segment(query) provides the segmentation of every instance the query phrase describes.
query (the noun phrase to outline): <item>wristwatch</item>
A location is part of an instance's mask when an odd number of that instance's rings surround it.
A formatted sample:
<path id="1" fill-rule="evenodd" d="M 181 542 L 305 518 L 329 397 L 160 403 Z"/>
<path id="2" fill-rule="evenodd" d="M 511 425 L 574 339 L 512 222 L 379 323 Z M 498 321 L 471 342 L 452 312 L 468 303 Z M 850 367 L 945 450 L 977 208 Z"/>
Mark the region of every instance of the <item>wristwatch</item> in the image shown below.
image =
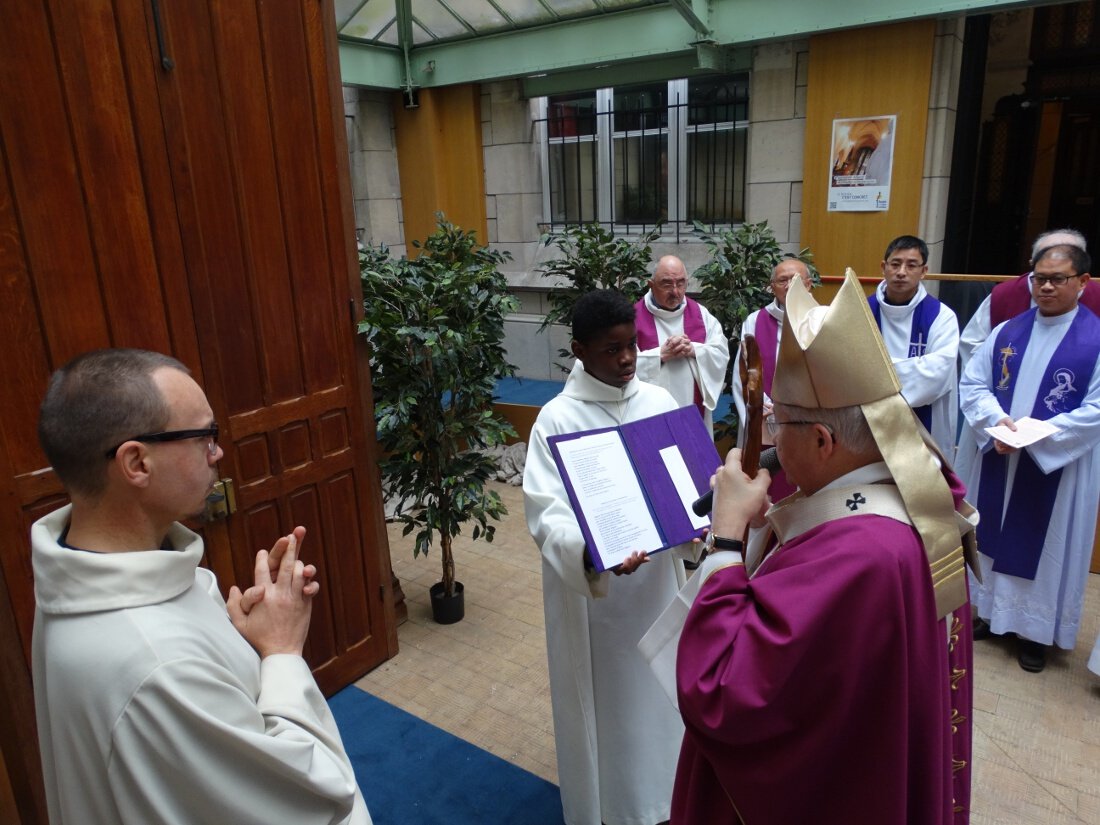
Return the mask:
<path id="1" fill-rule="evenodd" d="M 705 549 L 708 554 L 717 550 L 725 550 L 738 552 L 743 554 L 744 548 L 741 540 L 719 537 L 712 531 L 708 533 L 705 543 Z"/>

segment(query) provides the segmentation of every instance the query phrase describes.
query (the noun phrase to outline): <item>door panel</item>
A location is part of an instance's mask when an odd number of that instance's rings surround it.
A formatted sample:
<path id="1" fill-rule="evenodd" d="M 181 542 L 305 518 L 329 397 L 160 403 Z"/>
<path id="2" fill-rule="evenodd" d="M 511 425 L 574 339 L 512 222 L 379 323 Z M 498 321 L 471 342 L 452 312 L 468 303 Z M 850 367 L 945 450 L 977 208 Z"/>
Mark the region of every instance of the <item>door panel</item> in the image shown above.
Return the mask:
<path id="1" fill-rule="evenodd" d="M 298 7 L 211 3 L 208 16 L 162 8 L 165 37 L 175 68 L 158 74 L 166 121 L 179 126 L 168 130 L 169 156 L 188 156 L 187 166 L 172 164 L 175 189 L 188 192 L 185 247 L 202 256 L 201 266 L 189 267 L 192 298 L 200 316 L 209 307 L 208 319 L 196 322 L 208 394 L 227 431 L 222 474 L 235 478 L 239 515 L 227 521 L 232 563 L 238 581 L 251 575 L 253 553 L 270 542 L 298 522 L 307 526 L 306 558 L 317 563 L 324 597 L 315 607 L 308 659 L 325 687 L 339 684 L 329 673 L 362 673 L 385 658 L 390 648 L 385 617 L 383 565 L 376 558 L 381 515 L 367 500 L 371 487 L 364 475 L 376 473 L 365 437 L 371 422 L 362 418 L 352 314 L 347 310 L 355 300 L 347 277 L 351 237 L 338 208 L 326 207 L 326 180 L 321 167 L 335 157 L 332 149 L 321 150 L 318 123 L 331 121 L 334 102 L 326 84 L 323 97 L 315 97 L 310 52 L 324 51 L 323 29 L 308 27 Z"/>
<path id="2" fill-rule="evenodd" d="M 28 662 L 34 603 L 27 532 L 34 519 L 64 503 L 63 491 L 36 444 L 37 409 L 51 371 L 79 352 L 106 346 L 135 346 L 169 352 L 187 364 L 206 391 L 226 435 L 221 474 L 236 480 L 239 511 L 226 520 L 203 526 L 207 557 L 223 586 L 251 580 L 253 554 L 298 523 L 307 525 L 306 558 L 318 565 L 322 591 L 315 603 L 307 656 L 326 692 L 342 686 L 396 651 L 386 534 L 382 517 L 366 355 L 355 340 L 352 308 L 359 300 L 332 3 L 281 4 L 221 2 L 161 4 L 161 32 L 174 68 L 163 69 L 151 3 L 23 1 L 6 10 L 0 32 L 0 299 L 6 323 L 4 369 L 0 371 L 0 528 L 10 540 L 0 543 L 0 700 L 12 713 L 0 732 L 0 747 L 24 825 L 44 821 Z"/>

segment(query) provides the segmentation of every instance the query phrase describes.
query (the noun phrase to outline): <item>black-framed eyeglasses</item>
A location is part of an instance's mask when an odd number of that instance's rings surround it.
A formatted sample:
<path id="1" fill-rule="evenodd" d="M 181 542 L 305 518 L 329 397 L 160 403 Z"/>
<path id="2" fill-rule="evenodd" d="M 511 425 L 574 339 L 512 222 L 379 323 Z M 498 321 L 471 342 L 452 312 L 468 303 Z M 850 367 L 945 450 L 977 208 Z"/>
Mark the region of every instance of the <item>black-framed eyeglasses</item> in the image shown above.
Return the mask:
<path id="1" fill-rule="evenodd" d="M 210 427 L 201 429 L 194 429 L 167 431 L 155 433 L 141 434 L 127 439 L 105 453 L 105 457 L 109 459 L 114 458 L 119 448 L 127 441 L 136 441 L 144 443 L 157 443 L 200 438 L 208 438 L 207 450 L 213 457 L 217 452 L 217 445 L 219 434 L 219 426 L 215 421 Z"/>
<path id="2" fill-rule="evenodd" d="M 926 264 L 922 262 L 908 261 L 898 259 L 887 260 L 887 268 L 896 271 L 918 271 L 923 268 Z"/>
<path id="3" fill-rule="evenodd" d="M 1030 280 L 1033 286 L 1041 287 L 1049 283 L 1057 287 L 1063 286 L 1072 278 L 1077 278 L 1081 275 L 1068 275 L 1060 274 L 1048 276 L 1043 276 L 1032 273 L 1030 276 Z"/>
<path id="4" fill-rule="evenodd" d="M 777 434 L 781 426 L 790 425 L 813 425 L 820 424 L 826 428 L 832 436 L 833 434 L 831 428 L 819 421 L 798 420 L 792 421 L 777 421 L 772 413 L 764 421 L 770 436 L 774 438 Z"/>

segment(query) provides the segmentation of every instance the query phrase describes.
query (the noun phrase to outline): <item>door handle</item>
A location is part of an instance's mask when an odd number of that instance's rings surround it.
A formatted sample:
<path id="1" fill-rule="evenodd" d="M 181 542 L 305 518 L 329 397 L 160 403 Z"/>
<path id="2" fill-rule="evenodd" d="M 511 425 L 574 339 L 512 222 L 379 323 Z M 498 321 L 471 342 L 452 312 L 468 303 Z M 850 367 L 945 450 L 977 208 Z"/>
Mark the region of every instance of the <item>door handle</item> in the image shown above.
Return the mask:
<path id="1" fill-rule="evenodd" d="M 213 490 L 207 497 L 204 513 L 204 521 L 215 521 L 224 519 L 237 511 L 234 483 L 231 478 L 224 478 L 215 483 Z"/>

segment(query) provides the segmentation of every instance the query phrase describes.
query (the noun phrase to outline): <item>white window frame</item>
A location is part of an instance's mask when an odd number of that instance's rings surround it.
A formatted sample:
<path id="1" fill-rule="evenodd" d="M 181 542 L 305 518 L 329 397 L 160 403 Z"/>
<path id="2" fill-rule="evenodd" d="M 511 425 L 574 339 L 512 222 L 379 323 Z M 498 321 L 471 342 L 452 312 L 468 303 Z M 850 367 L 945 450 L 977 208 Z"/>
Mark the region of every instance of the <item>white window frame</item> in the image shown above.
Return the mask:
<path id="1" fill-rule="evenodd" d="M 666 135 L 669 155 L 676 154 L 667 165 L 668 180 L 666 212 L 669 222 L 681 223 L 687 219 L 688 139 L 690 135 L 710 132 L 748 131 L 748 119 L 691 126 L 688 122 L 688 78 L 667 80 L 667 126 L 657 130 L 646 129 L 644 136 Z M 614 87 L 607 87 L 595 90 L 596 115 L 596 135 L 579 137 L 580 142 L 595 142 L 597 154 L 597 203 L 596 220 L 618 232 L 623 232 L 628 224 L 616 221 L 613 225 L 613 153 L 615 140 L 644 134 L 639 130 L 613 131 L 614 117 Z M 549 146 L 579 141 L 575 138 L 550 138 L 548 134 L 548 97 L 537 98 L 538 133 L 542 186 L 543 221 L 548 224 L 554 224 L 551 206 Z"/>

